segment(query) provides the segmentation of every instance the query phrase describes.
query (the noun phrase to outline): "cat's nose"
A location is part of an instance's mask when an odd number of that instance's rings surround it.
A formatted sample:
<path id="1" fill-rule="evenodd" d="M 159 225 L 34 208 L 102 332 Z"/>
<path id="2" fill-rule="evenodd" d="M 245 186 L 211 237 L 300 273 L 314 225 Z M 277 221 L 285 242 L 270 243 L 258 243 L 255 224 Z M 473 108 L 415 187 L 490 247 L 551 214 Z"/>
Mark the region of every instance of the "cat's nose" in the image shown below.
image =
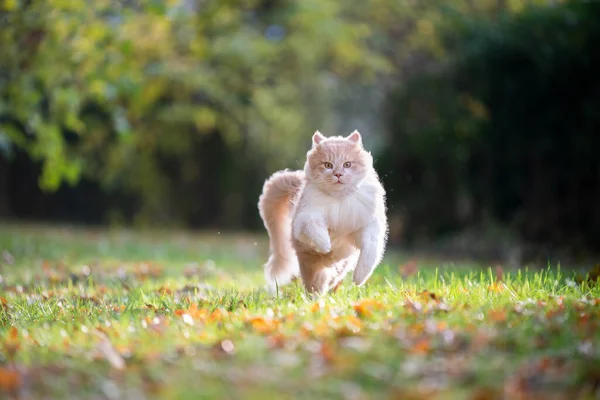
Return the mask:
<path id="1" fill-rule="evenodd" d="M 339 178 L 343 175 L 340 173 L 335 173 L 334 176 L 337 176 L 335 177 Z"/>

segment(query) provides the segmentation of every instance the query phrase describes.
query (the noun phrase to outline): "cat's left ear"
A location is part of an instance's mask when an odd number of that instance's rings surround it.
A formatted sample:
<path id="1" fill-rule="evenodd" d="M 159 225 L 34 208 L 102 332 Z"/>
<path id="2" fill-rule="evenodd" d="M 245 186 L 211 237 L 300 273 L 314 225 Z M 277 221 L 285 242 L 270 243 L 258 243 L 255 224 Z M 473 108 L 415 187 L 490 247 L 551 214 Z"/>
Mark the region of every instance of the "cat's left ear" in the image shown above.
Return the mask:
<path id="1" fill-rule="evenodd" d="M 325 137 L 317 130 L 314 134 L 312 138 L 313 146 L 316 146 L 324 140 L 325 140 Z"/>
<path id="2" fill-rule="evenodd" d="M 354 143 L 359 144 L 357 145 L 362 146 L 362 138 L 360 133 L 356 130 L 355 129 L 347 138 L 347 139 Z"/>

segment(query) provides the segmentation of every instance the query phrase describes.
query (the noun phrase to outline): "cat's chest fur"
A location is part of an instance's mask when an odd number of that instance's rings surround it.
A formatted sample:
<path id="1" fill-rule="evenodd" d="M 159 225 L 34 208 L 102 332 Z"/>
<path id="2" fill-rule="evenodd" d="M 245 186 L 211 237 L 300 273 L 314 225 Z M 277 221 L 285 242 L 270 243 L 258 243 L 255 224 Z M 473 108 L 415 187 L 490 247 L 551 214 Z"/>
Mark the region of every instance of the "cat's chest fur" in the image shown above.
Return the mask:
<path id="1" fill-rule="evenodd" d="M 348 235 L 357 231 L 373 220 L 374 211 L 376 207 L 376 200 L 374 191 L 366 187 L 361 190 L 342 197 L 335 197 L 316 191 L 310 193 L 309 207 L 324 218 L 331 236 L 334 238 Z"/>

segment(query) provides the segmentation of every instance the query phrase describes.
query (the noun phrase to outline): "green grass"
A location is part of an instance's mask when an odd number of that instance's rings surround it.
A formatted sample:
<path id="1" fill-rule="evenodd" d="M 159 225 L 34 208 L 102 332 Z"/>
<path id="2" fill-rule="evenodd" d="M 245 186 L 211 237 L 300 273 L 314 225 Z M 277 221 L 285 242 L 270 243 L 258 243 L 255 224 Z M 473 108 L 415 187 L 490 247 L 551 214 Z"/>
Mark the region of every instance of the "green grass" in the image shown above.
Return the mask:
<path id="1" fill-rule="evenodd" d="M 459 265 L 436 260 L 418 260 L 418 268 L 409 276 L 400 276 L 408 255 L 391 252 L 365 287 L 356 288 L 347 280 L 336 293 L 316 301 L 308 299 L 298 284 L 281 288 L 273 295 L 263 289 L 262 265 L 268 253 L 265 236 L 160 232 L 146 233 L 0 224 L 0 299 L 0 398 L 159 399 L 318 398 L 346 399 L 395 398 L 483 399 L 508 398 L 596 398 L 600 381 L 600 288 L 560 268 L 503 271 L 466 263 Z"/>

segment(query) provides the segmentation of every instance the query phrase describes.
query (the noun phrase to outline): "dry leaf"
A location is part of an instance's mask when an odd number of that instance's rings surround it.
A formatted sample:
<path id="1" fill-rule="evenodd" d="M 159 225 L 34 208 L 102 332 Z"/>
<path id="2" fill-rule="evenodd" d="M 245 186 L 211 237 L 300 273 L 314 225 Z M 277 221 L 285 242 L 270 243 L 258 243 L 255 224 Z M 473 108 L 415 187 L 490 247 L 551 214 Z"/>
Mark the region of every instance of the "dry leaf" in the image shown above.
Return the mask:
<path id="1" fill-rule="evenodd" d="M 0 393 L 4 392 L 11 393 L 15 393 L 21 386 L 23 381 L 20 372 L 16 370 L 2 367 L 0 367 Z"/>
<path id="2" fill-rule="evenodd" d="M 3 345 L 5 354 L 9 360 L 12 360 L 17 352 L 20 348 L 20 340 L 18 331 L 16 327 L 12 326 L 9 331 L 9 335 L 7 339 Z"/>
<path id="3" fill-rule="evenodd" d="M 428 353 L 431 349 L 430 340 L 426 338 L 420 338 L 422 339 L 418 339 L 411 349 L 412 353 L 424 354 Z"/>
<path id="4" fill-rule="evenodd" d="M 250 324 L 257 332 L 265 334 L 270 333 L 277 330 L 278 325 L 278 321 L 270 319 L 265 319 L 261 317 L 254 317 L 247 320 Z"/>
<path id="5" fill-rule="evenodd" d="M 492 292 L 498 293 L 503 291 L 504 290 L 504 286 L 501 283 L 495 282 L 494 283 L 488 286 L 488 290 Z"/>
<path id="6" fill-rule="evenodd" d="M 502 310 L 493 310 L 489 312 L 488 316 L 492 321 L 497 322 L 502 322 L 506 320 L 507 319 L 507 315 L 506 311 Z"/>
<path id="7" fill-rule="evenodd" d="M 353 308 L 359 316 L 371 316 L 374 309 L 375 310 L 380 310 L 384 308 L 384 305 L 380 302 L 376 300 L 370 299 L 366 299 L 359 302 L 353 304 Z"/>
<path id="8" fill-rule="evenodd" d="M 107 336 L 103 333 L 96 330 L 95 333 L 98 338 L 99 338 L 99 342 L 96 349 L 109 363 L 112 367 L 118 370 L 124 370 L 126 365 L 124 360 L 117 350 L 114 347 Z"/>

